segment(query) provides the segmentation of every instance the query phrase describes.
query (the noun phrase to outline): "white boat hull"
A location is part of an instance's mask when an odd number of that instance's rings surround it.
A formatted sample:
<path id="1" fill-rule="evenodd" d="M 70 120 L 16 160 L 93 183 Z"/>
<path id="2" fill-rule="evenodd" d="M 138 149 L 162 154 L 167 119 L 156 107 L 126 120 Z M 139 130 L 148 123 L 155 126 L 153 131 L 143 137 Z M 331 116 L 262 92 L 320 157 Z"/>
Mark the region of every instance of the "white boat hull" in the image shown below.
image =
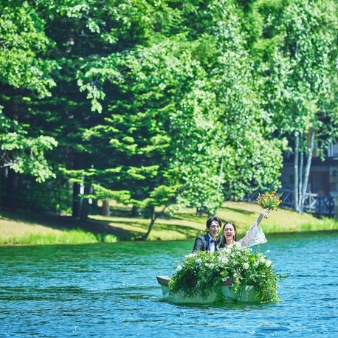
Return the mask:
<path id="1" fill-rule="evenodd" d="M 170 278 L 166 276 L 157 276 L 157 279 L 162 288 L 163 298 L 169 301 L 174 303 L 191 304 L 208 304 L 216 302 L 217 295 L 216 292 L 211 292 L 207 298 L 197 297 L 199 296 L 191 297 L 186 297 L 182 291 L 176 293 L 170 292 L 168 285 Z M 237 298 L 232 286 L 231 280 L 225 282 L 222 286 L 223 302 L 227 303 L 240 302 L 257 302 L 258 300 L 255 288 L 253 285 L 246 286 L 246 290 L 242 293 L 241 297 L 238 297 Z"/>

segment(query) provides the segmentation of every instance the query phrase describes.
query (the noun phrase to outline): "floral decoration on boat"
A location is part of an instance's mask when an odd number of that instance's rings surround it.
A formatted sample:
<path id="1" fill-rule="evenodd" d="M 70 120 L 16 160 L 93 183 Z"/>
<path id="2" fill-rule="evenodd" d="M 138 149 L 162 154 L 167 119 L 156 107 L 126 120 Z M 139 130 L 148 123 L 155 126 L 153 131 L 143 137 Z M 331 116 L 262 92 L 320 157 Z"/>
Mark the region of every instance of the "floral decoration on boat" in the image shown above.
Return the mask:
<path id="1" fill-rule="evenodd" d="M 280 300 L 277 294 L 278 283 L 278 279 L 286 277 L 276 273 L 273 267 L 273 263 L 263 254 L 258 252 L 253 252 L 251 247 L 240 248 L 233 246 L 222 250 L 211 253 L 208 251 L 199 251 L 187 255 L 182 263 L 175 266 L 176 271 L 169 281 L 169 290 L 174 293 L 182 290 L 187 297 L 193 297 L 200 296 L 203 298 L 207 298 L 210 292 L 217 292 L 217 301 L 222 301 L 222 295 L 221 288 L 224 283 L 232 278 L 232 286 L 238 298 L 240 298 L 247 285 L 254 285 L 257 293 L 257 297 L 260 302 L 275 302 Z"/>

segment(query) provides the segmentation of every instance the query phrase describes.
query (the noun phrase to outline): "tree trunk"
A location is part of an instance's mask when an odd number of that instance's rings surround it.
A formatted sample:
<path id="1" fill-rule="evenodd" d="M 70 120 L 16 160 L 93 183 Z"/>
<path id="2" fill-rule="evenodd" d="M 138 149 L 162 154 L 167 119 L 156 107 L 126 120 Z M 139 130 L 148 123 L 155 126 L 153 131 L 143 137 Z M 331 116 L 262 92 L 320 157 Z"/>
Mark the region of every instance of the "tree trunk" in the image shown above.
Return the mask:
<path id="1" fill-rule="evenodd" d="M 161 212 L 156 215 L 154 206 L 150 206 L 149 211 L 151 210 L 151 220 L 148 229 L 147 233 L 142 237 L 143 240 L 147 240 L 151 231 L 152 230 L 156 220 L 159 216 L 163 214 L 167 206 L 165 206 Z"/>
<path id="2" fill-rule="evenodd" d="M 80 193 L 80 184 L 78 183 L 73 183 L 73 197 L 72 216 L 75 217 L 80 217 L 81 209 L 81 200 L 79 195 Z"/>
<path id="3" fill-rule="evenodd" d="M 300 134 L 296 133 L 295 138 L 295 145 L 294 164 L 294 207 L 295 211 L 299 211 L 298 197 L 299 193 L 298 188 L 299 183 L 298 181 L 299 163 L 298 165 L 299 159 L 299 135 Z"/>
<path id="4" fill-rule="evenodd" d="M 81 189 L 81 184 L 79 183 L 73 183 L 73 201 L 72 216 L 75 217 L 81 217 L 82 202 L 82 198 L 80 197 Z M 76 170 L 82 170 L 86 168 L 88 168 L 88 154 L 78 153 L 74 153 L 73 156 L 73 169 Z"/>
<path id="5" fill-rule="evenodd" d="M 300 156 L 299 175 L 299 190 L 298 188 L 299 195 L 298 199 L 299 203 L 298 210 L 299 213 L 303 213 L 303 207 L 302 209 L 303 203 L 303 197 L 302 193 L 303 189 L 303 175 L 304 157 L 304 153 L 303 148 L 302 148 L 301 147 Z M 303 144 L 302 146 L 303 147 Z"/>
<path id="6" fill-rule="evenodd" d="M 139 216 L 139 208 L 137 206 L 133 205 L 131 211 L 131 215 L 132 217 L 136 217 Z"/>
<path id="7" fill-rule="evenodd" d="M 102 209 L 102 215 L 105 216 L 110 216 L 109 200 L 108 199 L 104 199 L 106 200 L 103 200 Z"/>
<path id="8" fill-rule="evenodd" d="M 5 204 L 10 210 L 14 211 L 17 209 L 18 195 L 18 180 L 19 174 L 17 173 L 13 170 L 9 168 L 8 171 L 7 183 L 6 192 Z"/>
<path id="9" fill-rule="evenodd" d="M 145 240 L 147 240 L 151 231 L 153 228 L 156 218 L 157 217 L 152 217 L 149 225 L 147 233 L 144 235 L 142 239 Z"/>
<path id="10" fill-rule="evenodd" d="M 82 222 L 86 222 L 88 220 L 89 208 L 89 199 L 87 198 L 83 198 L 82 201 L 81 211 L 80 215 L 80 219 Z M 91 185 L 87 183 L 84 188 L 84 193 L 85 195 L 89 195 L 91 192 Z"/>
<path id="11" fill-rule="evenodd" d="M 299 156 L 300 156 L 300 161 L 298 171 L 298 178 L 296 177 L 297 173 L 296 168 L 298 159 L 296 161 L 296 150 L 295 153 L 295 204 L 296 208 L 295 210 L 302 214 L 304 211 L 304 205 L 308 182 L 312 159 L 312 154 L 314 146 L 314 140 L 315 132 L 313 128 L 311 128 L 310 133 L 310 143 L 307 149 L 307 154 L 305 171 L 303 175 L 304 159 L 304 151 L 305 147 L 303 137 L 301 137 L 301 142 Z M 296 137 L 296 147 L 298 143 L 299 148 L 299 144 Z M 296 202 L 296 201 L 298 198 L 298 208 Z M 297 186 L 297 179 L 298 179 L 298 189 Z M 298 158 L 298 154 L 297 157 Z"/>
<path id="12" fill-rule="evenodd" d="M 304 176 L 303 188 L 302 193 L 302 202 L 301 209 L 303 213 L 304 207 L 305 195 L 306 193 L 309 176 L 311 166 L 312 158 L 312 154 L 314 147 L 314 140 L 315 132 L 313 128 L 311 128 L 310 135 L 310 145 L 309 143 L 307 158 L 305 171 Z"/>

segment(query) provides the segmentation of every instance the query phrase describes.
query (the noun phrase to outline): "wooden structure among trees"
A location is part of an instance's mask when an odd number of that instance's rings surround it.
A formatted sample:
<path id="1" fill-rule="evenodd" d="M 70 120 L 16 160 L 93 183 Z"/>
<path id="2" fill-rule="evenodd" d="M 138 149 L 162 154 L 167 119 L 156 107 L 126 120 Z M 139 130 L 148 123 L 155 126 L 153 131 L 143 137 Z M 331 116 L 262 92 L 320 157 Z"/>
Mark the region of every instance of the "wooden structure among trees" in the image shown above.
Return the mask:
<path id="1" fill-rule="evenodd" d="M 323 196 L 319 194 L 309 192 L 305 194 L 303 210 L 314 214 L 319 217 L 322 216 L 331 217 L 335 217 L 335 207 L 334 198 L 331 196 Z M 282 202 L 279 207 L 286 207 L 294 209 L 294 205 L 295 201 L 294 196 L 294 191 L 289 189 L 279 189 L 278 192 L 282 194 Z M 253 193 L 255 194 L 247 195 L 244 200 L 248 202 L 252 202 L 256 200 L 258 195 L 258 192 Z"/>

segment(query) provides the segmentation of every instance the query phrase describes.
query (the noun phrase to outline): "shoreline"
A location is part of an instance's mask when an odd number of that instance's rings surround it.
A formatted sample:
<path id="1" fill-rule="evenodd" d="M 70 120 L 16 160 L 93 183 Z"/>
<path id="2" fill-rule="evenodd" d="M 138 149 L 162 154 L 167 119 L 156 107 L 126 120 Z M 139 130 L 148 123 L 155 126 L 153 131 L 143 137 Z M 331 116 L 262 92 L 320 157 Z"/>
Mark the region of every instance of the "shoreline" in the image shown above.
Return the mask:
<path id="1" fill-rule="evenodd" d="M 130 217 L 128 209 L 123 216 L 120 211 L 111 216 L 90 215 L 88 221 L 83 223 L 69 215 L 39 215 L 27 213 L 13 213 L 6 211 L 0 211 L 0 245 L 35 244 L 81 243 L 129 241 L 140 240 L 148 228 L 149 220 L 138 217 Z M 318 219 L 309 214 L 301 215 L 292 210 L 281 209 L 270 213 L 269 218 L 261 222 L 261 226 L 265 234 L 274 234 L 302 232 L 338 230 L 338 220 L 328 218 Z M 189 209 L 184 209 L 172 217 L 168 216 L 156 220 L 154 227 L 148 239 L 149 241 L 160 240 L 186 240 L 193 239 L 197 236 L 205 234 L 205 223 L 208 215 L 196 215 L 195 210 Z M 257 205 L 243 202 L 226 202 L 223 208 L 216 213 L 222 220 L 233 221 L 237 227 L 239 236 L 244 236 L 246 231 L 262 211 Z"/>

